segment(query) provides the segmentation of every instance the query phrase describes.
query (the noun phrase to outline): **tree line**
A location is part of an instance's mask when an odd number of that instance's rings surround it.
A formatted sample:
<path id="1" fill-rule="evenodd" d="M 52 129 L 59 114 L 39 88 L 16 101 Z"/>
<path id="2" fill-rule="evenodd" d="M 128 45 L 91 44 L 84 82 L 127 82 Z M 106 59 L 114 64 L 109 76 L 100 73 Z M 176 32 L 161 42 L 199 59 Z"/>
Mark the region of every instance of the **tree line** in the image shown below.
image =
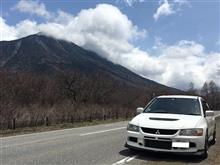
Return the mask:
<path id="1" fill-rule="evenodd" d="M 214 110 L 220 110 L 220 88 L 215 82 L 211 80 L 212 81 L 208 81 L 204 83 L 201 89 L 197 89 L 195 88 L 193 83 L 191 82 L 189 85 L 188 93 L 192 95 L 199 95 L 203 97 L 208 103 L 211 109 Z"/>
<path id="2" fill-rule="evenodd" d="M 5 129 L 13 127 L 12 124 L 16 118 L 16 125 L 20 127 L 43 125 L 47 119 L 52 124 L 58 123 L 87 121 L 125 118 L 129 118 L 135 115 L 136 108 L 140 106 L 144 107 L 149 100 L 158 95 L 167 94 L 177 94 L 167 88 L 160 88 L 157 86 L 137 86 L 134 84 L 129 84 L 103 72 L 99 72 L 91 74 L 86 74 L 78 71 L 72 72 L 58 73 L 54 75 L 31 73 L 17 72 L 13 72 L 5 70 L 0 70 L 0 129 Z M 187 94 L 193 94 L 202 95 L 209 103 L 212 109 L 220 109 L 220 91 L 218 86 L 212 81 L 204 83 L 202 89 L 196 90 L 192 84 Z M 186 94 L 184 92 L 178 94 Z"/>
<path id="3" fill-rule="evenodd" d="M 32 73 L 16 72 L 12 72 L 4 70 L 0 70 L 0 120 L 1 128 L 10 128 L 12 120 L 16 119 L 17 125 L 24 126 L 34 126 L 43 124 L 46 118 L 49 118 L 51 123 L 57 123 L 93 120 L 97 119 L 97 120 L 113 118 L 128 118 L 134 115 L 136 107 L 145 105 L 152 97 L 153 93 L 156 95 L 165 94 L 169 94 L 170 91 L 163 89 L 159 89 L 156 87 L 143 87 L 132 85 L 101 72 L 91 74 L 87 74 L 79 72 L 67 72 L 54 75 Z"/>

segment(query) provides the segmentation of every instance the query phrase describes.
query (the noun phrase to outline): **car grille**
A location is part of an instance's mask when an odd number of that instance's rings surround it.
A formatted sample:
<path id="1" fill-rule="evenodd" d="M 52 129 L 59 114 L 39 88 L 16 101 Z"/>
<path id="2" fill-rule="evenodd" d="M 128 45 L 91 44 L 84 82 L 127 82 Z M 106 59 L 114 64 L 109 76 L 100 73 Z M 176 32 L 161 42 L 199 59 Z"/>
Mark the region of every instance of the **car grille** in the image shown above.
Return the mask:
<path id="1" fill-rule="evenodd" d="M 163 129 L 148 128 L 142 127 L 141 128 L 144 133 L 156 134 L 163 135 L 172 135 L 176 134 L 178 130 Z"/>
<path id="2" fill-rule="evenodd" d="M 155 148 L 162 149 L 171 149 L 172 145 L 172 142 L 170 141 L 163 141 L 155 140 L 145 139 L 145 147 Z"/>

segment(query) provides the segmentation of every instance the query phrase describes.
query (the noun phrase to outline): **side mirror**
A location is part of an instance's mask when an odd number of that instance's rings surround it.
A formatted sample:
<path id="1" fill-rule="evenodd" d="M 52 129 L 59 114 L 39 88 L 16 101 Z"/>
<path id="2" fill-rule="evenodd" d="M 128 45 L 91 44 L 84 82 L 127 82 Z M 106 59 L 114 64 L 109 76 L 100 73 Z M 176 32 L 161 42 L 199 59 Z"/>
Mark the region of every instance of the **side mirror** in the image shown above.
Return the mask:
<path id="1" fill-rule="evenodd" d="M 140 107 L 138 107 L 136 111 L 138 114 L 142 113 L 144 110 L 144 108 Z"/>
<path id="2" fill-rule="evenodd" d="M 211 110 L 207 111 L 206 111 L 205 115 L 207 116 L 205 117 L 213 117 L 214 115 L 214 111 L 209 111 Z"/>

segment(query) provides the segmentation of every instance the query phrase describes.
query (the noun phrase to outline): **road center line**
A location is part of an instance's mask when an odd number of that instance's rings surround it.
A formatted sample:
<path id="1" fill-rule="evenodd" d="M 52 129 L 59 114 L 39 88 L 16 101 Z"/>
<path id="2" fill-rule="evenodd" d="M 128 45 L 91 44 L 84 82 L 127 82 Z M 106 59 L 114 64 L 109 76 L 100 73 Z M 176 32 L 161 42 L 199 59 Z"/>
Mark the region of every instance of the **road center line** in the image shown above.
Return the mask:
<path id="1" fill-rule="evenodd" d="M 27 137 L 39 135 L 45 135 L 53 133 L 59 133 L 63 132 L 65 133 L 67 131 L 72 131 L 82 129 L 86 129 L 90 127 L 95 127 L 100 125 L 95 125 L 93 126 L 87 126 L 72 128 L 61 129 L 48 131 L 38 132 L 23 134 L 19 135 L 15 135 L 3 137 L 0 137 L 0 141 L 3 140 L 16 138 L 25 137 L 23 138 Z M 109 124 L 105 124 L 105 127 L 115 125 L 113 124 L 122 123 L 123 125 L 123 122 L 117 122 L 115 123 Z"/>
<path id="2" fill-rule="evenodd" d="M 45 142 L 52 141 L 60 139 L 70 137 L 72 137 L 76 134 L 70 134 L 72 135 L 59 136 L 51 138 L 45 138 L 38 140 L 34 140 L 27 142 L 22 143 L 8 144 L 4 145 L 2 144 L 0 145 L 0 149 L 19 146 L 27 145 L 35 143 L 41 143 Z"/>
<path id="3" fill-rule="evenodd" d="M 53 141 L 59 139 L 70 137 L 74 136 L 74 134 L 69 134 L 71 135 L 56 136 L 58 137 L 49 138 L 45 138 L 38 140 L 36 140 L 28 142 L 14 144 L 10 145 L 9 143 L 9 145 L 5 144 L 7 145 L 2 145 L 1 143 L 0 148 L 1 149 L 11 147 L 21 146 L 23 145 L 27 145 L 35 143 L 41 143 L 47 141 Z M 82 134 L 79 135 L 81 136 L 85 136 L 87 135 L 100 133 L 107 132 L 111 131 L 118 130 L 126 128 L 127 127 L 120 127 L 118 128 L 111 129 L 100 131 L 94 132 Z"/>
<path id="4" fill-rule="evenodd" d="M 131 157 L 125 157 L 124 159 L 120 160 L 118 162 L 111 164 L 114 165 L 121 165 L 131 161 L 137 157 L 137 155 L 135 155 Z"/>
<path id="5" fill-rule="evenodd" d="M 118 130 L 127 128 L 125 127 L 118 127 L 120 128 L 116 128 L 105 130 L 93 132 L 88 133 L 80 134 L 80 136 L 85 136 L 89 135 L 102 133 L 107 132 Z"/>

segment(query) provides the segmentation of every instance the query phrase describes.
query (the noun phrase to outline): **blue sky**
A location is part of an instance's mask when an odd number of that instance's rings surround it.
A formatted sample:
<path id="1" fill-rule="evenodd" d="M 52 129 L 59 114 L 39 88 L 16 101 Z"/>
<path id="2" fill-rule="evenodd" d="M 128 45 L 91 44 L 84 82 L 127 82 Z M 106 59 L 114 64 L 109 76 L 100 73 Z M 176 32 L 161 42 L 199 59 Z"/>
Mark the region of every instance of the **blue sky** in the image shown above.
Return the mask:
<path id="1" fill-rule="evenodd" d="M 57 9 L 60 9 L 69 13 L 76 15 L 79 11 L 83 9 L 94 8 L 97 4 L 102 3 L 106 3 L 111 4 L 118 7 L 123 13 L 127 15 L 130 20 L 141 29 L 147 29 L 147 36 L 145 39 L 141 40 L 135 44 L 143 49 L 147 49 L 152 47 L 155 41 L 155 37 L 159 37 L 164 42 L 171 44 L 177 41 L 182 40 L 193 40 L 205 45 L 207 50 L 211 50 L 215 51 L 220 49 L 218 44 L 220 36 L 220 1 L 216 0 L 208 2 L 207 0 L 192 0 L 187 4 L 182 5 L 175 14 L 170 15 L 162 17 L 157 21 L 154 20 L 153 16 L 156 11 L 158 7 L 158 1 L 147 0 L 141 3 L 135 2 L 130 6 L 125 2 L 118 0 L 107 0 L 103 1 L 99 0 L 71 0 L 66 0 L 63 2 L 60 0 L 51 1 L 45 0 L 41 0 L 46 6 L 49 11 L 56 12 Z M 30 15 L 27 13 L 19 13 L 15 10 L 10 9 L 19 1 L 15 0 L 2 0 L 2 16 L 6 19 L 8 24 L 13 25 L 26 18 L 29 18 L 33 20 L 45 21 L 35 15 Z M 174 3 L 170 0 L 170 4 Z"/>
<path id="2" fill-rule="evenodd" d="M 150 78 L 164 84 L 181 88 L 186 88 L 188 83 L 192 81 L 199 87 L 207 80 L 213 79 L 219 84 L 220 63 L 218 59 L 220 50 L 220 1 L 218 0 L 155 0 L 107 0 L 103 1 L 99 0 L 56 0 L 52 1 L 48 0 L 27 1 L 9 0 L 1 0 L 1 14 L 3 31 L 1 36 L 1 40 L 9 40 L 19 38 L 29 34 L 43 30 L 54 36 L 48 28 L 51 28 L 57 32 L 65 25 L 72 27 L 75 26 L 74 31 L 81 31 L 72 37 L 61 35 L 55 37 L 72 41 L 86 48 L 95 51 L 113 62 L 118 63 L 145 77 Z M 180 58 L 179 52 L 192 54 L 186 56 L 190 61 L 181 67 L 179 73 L 172 68 L 165 59 L 170 59 L 170 57 L 177 56 L 180 64 L 184 58 Z M 82 29 L 92 35 L 93 43 L 99 35 L 98 40 L 103 40 L 104 45 L 91 43 L 91 38 L 87 35 L 82 38 Z M 81 11 L 87 11 L 83 14 L 88 14 L 88 19 L 91 15 L 92 25 L 84 29 L 85 24 L 85 19 Z M 209 72 L 205 76 L 200 73 L 204 68 L 207 70 L 208 65 L 205 61 L 214 62 L 214 68 L 208 68 Z M 109 25 L 111 30 L 106 31 L 95 25 L 96 20 L 99 25 Z M 75 33 L 72 28 L 67 28 L 64 32 Z M 116 47 L 118 42 L 123 43 L 124 47 Z M 125 28 L 124 32 L 120 28 L 117 32 L 117 25 Z M 105 49 L 107 43 L 112 43 L 111 47 Z M 54 22 L 58 25 L 58 28 L 51 27 Z M 104 13 L 102 9 L 106 9 L 111 14 Z M 106 16 L 106 21 L 97 17 Z M 113 16 L 118 14 L 119 17 L 117 21 Z M 122 39 L 118 40 L 117 35 L 122 35 Z M 177 77 L 180 82 L 174 82 Z M 78 24 L 77 19 L 83 20 Z M 187 71 L 186 66 L 192 67 Z M 30 27 L 29 32 L 26 28 L 24 27 Z M 146 62 L 139 65 L 140 61 Z M 64 14 L 59 14 L 61 10 Z M 184 80 L 187 76 L 188 80 Z M 216 74 L 211 73 L 212 71 Z"/>

